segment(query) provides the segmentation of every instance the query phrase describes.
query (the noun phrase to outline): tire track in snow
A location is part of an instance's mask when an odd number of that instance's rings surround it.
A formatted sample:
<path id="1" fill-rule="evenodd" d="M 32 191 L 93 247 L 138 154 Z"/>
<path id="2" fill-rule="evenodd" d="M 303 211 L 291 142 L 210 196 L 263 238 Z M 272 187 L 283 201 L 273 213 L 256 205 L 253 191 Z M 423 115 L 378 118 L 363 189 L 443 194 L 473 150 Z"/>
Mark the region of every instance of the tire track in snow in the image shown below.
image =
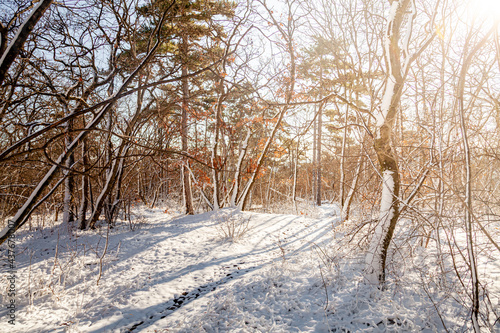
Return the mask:
<path id="1" fill-rule="evenodd" d="M 243 268 L 239 265 L 244 265 L 246 262 L 240 262 L 235 264 L 220 266 L 217 274 L 220 279 L 216 281 L 202 285 L 188 292 L 188 291 L 183 292 L 180 296 L 168 301 L 163 309 L 155 314 L 151 315 L 146 319 L 134 324 L 128 328 L 121 331 L 123 333 L 136 332 L 136 329 L 141 328 L 146 325 L 149 326 L 157 321 L 165 318 L 178 309 L 200 297 L 204 296 L 217 289 L 217 287 L 226 283 L 238 276 L 240 276 L 256 269 L 259 266 L 252 266 L 247 268 Z"/>

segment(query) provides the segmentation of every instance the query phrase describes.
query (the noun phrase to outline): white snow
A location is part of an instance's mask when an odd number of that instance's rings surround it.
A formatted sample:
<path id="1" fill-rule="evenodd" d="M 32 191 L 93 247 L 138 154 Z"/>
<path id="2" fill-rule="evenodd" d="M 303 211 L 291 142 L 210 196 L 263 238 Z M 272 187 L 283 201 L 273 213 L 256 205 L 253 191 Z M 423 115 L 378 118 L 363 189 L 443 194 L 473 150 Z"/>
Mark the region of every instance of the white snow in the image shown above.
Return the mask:
<path id="1" fill-rule="evenodd" d="M 377 113 L 376 118 L 376 124 L 377 128 L 381 127 L 384 123 L 388 113 L 394 93 L 394 89 L 396 81 L 394 77 L 390 75 L 387 80 L 383 98 L 382 100 L 381 109 L 379 113 Z M 380 138 L 380 136 L 377 137 Z"/>
<path id="2" fill-rule="evenodd" d="M 391 61 L 390 57 L 391 51 L 392 26 L 396 17 L 397 11 L 400 5 L 400 1 L 396 0 L 392 2 L 389 12 L 389 15 L 387 21 L 386 33 L 384 43 L 385 55 L 387 59 L 388 68 L 387 69 L 388 76 L 385 85 L 384 93 L 381 106 L 380 112 L 376 114 L 376 122 L 377 132 L 376 134 L 377 138 L 380 138 L 380 128 L 384 123 L 390 108 L 391 102 L 393 97 L 395 93 L 394 88 L 395 88 L 396 80 L 392 72 Z"/>
<path id="3" fill-rule="evenodd" d="M 403 256 L 407 243 L 398 244 L 398 251 L 391 254 L 395 261 L 388 264 L 388 289 L 382 290 L 364 282 L 363 270 L 366 247 L 366 233 L 348 234 L 355 223 L 352 219 L 338 225 L 340 209 L 337 205 L 326 204 L 316 208 L 315 217 L 241 212 L 235 208 L 185 217 L 174 210 L 136 208 L 132 228 L 126 221 L 118 221 L 116 228 L 108 230 L 104 224 L 96 231 L 70 231 L 62 224 L 28 231 L 26 226 L 17 233 L 17 299 L 16 326 L 0 323 L 1 332 L 312 332 L 415 332 L 442 332 L 443 327 L 430 298 L 437 303 L 447 328 L 459 330 L 467 320 L 467 311 L 444 291 L 454 293 L 451 287 L 443 291 L 436 287 L 433 250 L 416 247 L 421 251 L 409 259 Z M 221 224 L 248 220 L 248 229 L 233 241 L 221 233 Z M 0 303 L 6 304 L 6 254 L 2 247 L 2 285 Z M 107 251 L 102 263 L 103 273 L 97 286 L 100 261 L 106 243 L 109 236 Z M 395 241 L 407 238 L 408 228 L 401 227 Z M 489 257 L 486 263 L 500 273 L 499 262 Z M 481 265 L 482 280 L 488 283 L 498 283 L 498 277 L 485 281 L 485 270 Z M 2 320 L 7 311 L 3 306 L 0 312 Z M 421 285 L 429 288 L 425 293 Z"/>
<path id="4" fill-rule="evenodd" d="M 394 215 L 394 207 L 393 209 L 392 204 L 394 193 L 394 187 L 393 172 L 389 170 L 385 170 L 383 173 L 382 193 L 381 200 L 379 217 L 365 260 L 367 266 L 366 271 L 366 277 L 368 282 L 374 285 L 379 283 L 379 277 L 382 273 L 381 252 L 382 254 L 382 240 L 385 236 L 389 227 L 391 219 Z"/>

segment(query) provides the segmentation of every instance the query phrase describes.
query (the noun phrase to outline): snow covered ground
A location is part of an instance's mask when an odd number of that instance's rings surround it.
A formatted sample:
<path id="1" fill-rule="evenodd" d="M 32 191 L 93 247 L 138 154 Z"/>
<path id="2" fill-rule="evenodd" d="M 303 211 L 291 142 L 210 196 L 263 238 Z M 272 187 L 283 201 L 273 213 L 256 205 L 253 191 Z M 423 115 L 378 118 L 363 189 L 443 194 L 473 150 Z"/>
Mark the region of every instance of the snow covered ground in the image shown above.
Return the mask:
<path id="1" fill-rule="evenodd" d="M 135 223 L 119 222 L 115 228 L 108 230 L 104 224 L 96 231 L 69 231 L 63 226 L 46 227 L 36 231 L 21 230 L 16 239 L 18 273 L 16 282 L 17 296 L 16 326 L 7 324 L 5 306 L 0 311 L 0 332 L 319 332 L 424 332 L 467 331 L 467 309 L 460 305 L 454 288 L 437 287 L 432 251 L 423 248 L 410 259 L 402 255 L 404 244 L 394 250 L 395 261 L 389 268 L 390 281 L 384 291 L 365 283 L 362 271 L 364 241 L 362 237 L 351 243 L 344 233 L 348 224 L 334 228 L 338 223 L 338 207 L 327 204 L 316 210 L 314 217 L 303 216 L 241 212 L 225 209 L 217 213 L 205 213 L 193 216 L 183 216 L 177 213 L 165 213 L 163 209 L 137 208 Z M 500 264 L 492 259 L 487 263 L 490 269 L 482 275 L 492 277 L 492 287 L 500 275 Z M 6 287 L 7 256 L 2 246 L 2 285 Z M 226 236 L 239 224 L 242 235 L 234 235 L 234 241 Z M 0 304 L 8 304 L 7 289 L 2 287 Z"/>

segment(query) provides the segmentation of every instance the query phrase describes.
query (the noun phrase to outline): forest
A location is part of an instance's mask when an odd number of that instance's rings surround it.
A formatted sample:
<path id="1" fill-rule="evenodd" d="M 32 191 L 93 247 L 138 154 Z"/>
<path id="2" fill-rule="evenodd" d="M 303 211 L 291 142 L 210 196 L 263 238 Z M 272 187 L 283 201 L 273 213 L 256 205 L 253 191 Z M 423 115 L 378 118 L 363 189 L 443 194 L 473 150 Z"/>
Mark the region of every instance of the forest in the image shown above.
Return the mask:
<path id="1" fill-rule="evenodd" d="M 485 0 L 0 0 L 0 316 L 1 332 L 499 332 L 500 319 L 500 1 Z"/>

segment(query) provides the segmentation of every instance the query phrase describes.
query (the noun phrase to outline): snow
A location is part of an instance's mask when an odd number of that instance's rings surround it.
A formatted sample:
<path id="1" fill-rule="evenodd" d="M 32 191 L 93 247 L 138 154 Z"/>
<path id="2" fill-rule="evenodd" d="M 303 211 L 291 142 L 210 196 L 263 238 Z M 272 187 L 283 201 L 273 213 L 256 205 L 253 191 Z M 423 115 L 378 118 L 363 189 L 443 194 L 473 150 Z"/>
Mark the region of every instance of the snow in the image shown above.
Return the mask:
<path id="1" fill-rule="evenodd" d="M 367 266 L 366 271 L 367 275 L 366 276 L 368 282 L 375 285 L 379 283 L 379 277 L 382 273 L 381 252 L 382 254 L 382 240 L 385 236 L 389 228 L 391 219 L 394 215 L 394 209 L 392 206 L 394 191 L 394 187 L 393 172 L 389 170 L 384 170 L 383 175 L 382 194 L 381 199 L 380 212 L 378 222 L 375 229 L 365 261 Z"/>
<path id="2" fill-rule="evenodd" d="M 313 216 L 242 212 L 234 208 L 184 217 L 174 209 L 135 207 L 132 224 L 119 220 L 115 228 L 108 230 L 104 224 L 98 225 L 98 231 L 71 231 L 63 224 L 41 227 L 34 224 L 32 232 L 25 227 L 19 230 L 16 239 L 18 273 L 16 326 L 0 323 L 1 332 L 272 332 L 414 332 L 438 332 L 444 329 L 428 294 L 421 289 L 422 284 L 440 308 L 442 316 L 448 328 L 459 330 L 467 319 L 467 310 L 436 287 L 436 265 L 432 265 L 435 250 L 419 248 L 415 257 L 404 256 L 407 243 L 400 241 L 397 252 L 391 254 L 395 261 L 388 266 L 388 284 L 383 291 L 365 282 L 363 272 L 366 234 L 348 234 L 356 222 L 351 219 L 339 224 L 340 208 L 333 203 L 314 208 Z M 229 239 L 220 229 L 247 222 L 248 226 L 237 236 Z M 395 236 L 396 241 L 404 239 L 412 223 L 406 222 Z M 500 272 L 498 260 L 483 258 L 484 263 Z M 485 283 L 498 284 L 498 277 L 485 281 L 487 273 L 481 265 L 481 277 Z M 102 275 L 97 286 L 100 262 L 106 243 L 108 237 L 107 251 L 102 261 Z M 2 281 L 1 303 L 6 305 L 7 295 Z M 6 263 L 2 262 L 2 279 L 5 279 Z M 0 315 L 3 319 L 7 309 L 1 307 Z M 7 257 L 2 247 L 1 258 Z"/>
<path id="3" fill-rule="evenodd" d="M 393 75 L 390 75 L 387 80 L 385 89 L 383 99 L 382 98 L 381 110 L 376 116 L 376 124 L 377 128 L 381 127 L 384 123 L 388 113 L 394 93 L 394 89 L 396 81 Z"/>
<path id="4" fill-rule="evenodd" d="M 391 105 L 392 99 L 395 93 L 395 89 L 396 79 L 392 71 L 390 55 L 391 51 L 392 26 L 396 17 L 397 11 L 400 5 L 400 1 L 393 1 L 390 8 L 388 17 L 387 22 L 386 34 L 384 42 L 385 55 L 388 59 L 387 63 L 388 65 L 387 72 L 389 75 L 385 83 L 385 88 L 380 111 L 376 116 L 377 138 L 380 138 L 380 128 L 384 123 L 386 119 Z"/>

